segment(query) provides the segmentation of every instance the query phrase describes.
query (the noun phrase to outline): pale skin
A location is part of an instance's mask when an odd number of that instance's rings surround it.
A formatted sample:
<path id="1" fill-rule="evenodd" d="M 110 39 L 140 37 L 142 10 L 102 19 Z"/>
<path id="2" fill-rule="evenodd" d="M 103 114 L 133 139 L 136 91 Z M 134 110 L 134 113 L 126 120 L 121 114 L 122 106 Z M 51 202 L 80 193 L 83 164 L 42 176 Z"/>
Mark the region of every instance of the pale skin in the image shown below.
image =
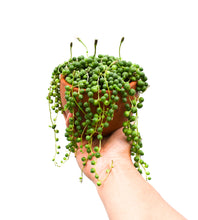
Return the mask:
<path id="1" fill-rule="evenodd" d="M 101 179 L 108 177 L 103 181 L 101 186 L 97 186 L 97 181 L 94 174 L 90 172 L 92 166 L 90 160 L 83 169 L 84 174 L 95 184 L 98 193 L 104 205 L 110 220 L 148 220 L 152 219 L 167 220 L 184 220 L 185 218 L 168 204 L 160 195 L 139 173 L 134 166 L 130 154 L 130 144 L 126 140 L 121 128 L 102 140 L 101 157 L 97 159 L 96 170 Z M 85 155 L 78 150 L 76 154 L 76 158 L 79 166 L 82 170 L 83 167 L 81 158 Z M 66 124 L 68 127 L 70 114 L 67 115 Z M 111 170 L 108 176 L 107 177 L 106 169 Z M 85 145 L 87 141 L 83 141 L 83 145 Z M 96 139 L 94 144 L 98 144 Z M 111 168 L 113 160 L 113 168 Z"/>

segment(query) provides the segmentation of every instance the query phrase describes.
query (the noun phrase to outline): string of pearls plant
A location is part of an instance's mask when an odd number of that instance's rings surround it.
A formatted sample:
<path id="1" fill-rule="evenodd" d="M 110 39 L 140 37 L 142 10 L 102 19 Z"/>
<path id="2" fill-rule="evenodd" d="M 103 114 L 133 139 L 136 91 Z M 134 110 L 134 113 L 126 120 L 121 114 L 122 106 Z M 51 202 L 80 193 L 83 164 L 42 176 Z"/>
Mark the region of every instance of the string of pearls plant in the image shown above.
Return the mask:
<path id="1" fill-rule="evenodd" d="M 141 96 L 148 88 L 147 78 L 142 67 L 129 61 L 122 60 L 120 54 L 120 49 L 124 39 L 122 37 L 119 48 L 119 57 L 105 55 L 101 55 L 96 56 L 97 39 L 94 43 L 94 56 L 88 56 L 88 50 L 84 43 L 78 37 L 77 39 L 83 44 L 86 49 L 86 58 L 82 55 L 77 57 L 72 57 L 72 42 L 70 45 L 70 59 L 62 64 L 58 65 L 54 70 L 51 77 L 51 81 L 47 98 L 49 104 L 49 108 L 51 124 L 50 127 L 54 130 L 55 146 L 55 155 L 53 159 L 56 166 L 59 166 L 69 159 L 71 153 L 76 153 L 79 149 L 82 153 L 82 162 L 84 167 L 90 160 L 92 167 L 90 172 L 94 174 L 97 181 L 97 185 L 100 186 L 102 182 L 95 168 L 97 162 L 97 158 L 101 158 L 101 143 L 103 139 L 103 130 L 108 127 L 110 122 L 114 119 L 114 113 L 119 110 L 118 102 L 121 100 L 125 107 L 124 116 L 126 119 L 123 123 L 123 132 L 126 136 L 127 140 L 131 145 L 131 156 L 135 166 L 140 174 L 145 173 L 146 180 L 151 180 L 150 173 L 147 171 L 148 165 L 141 157 L 145 154 L 142 150 L 143 145 L 141 136 L 138 127 L 138 109 L 143 107 L 144 98 Z M 69 119 L 69 125 L 65 131 L 65 136 L 68 143 L 64 150 L 64 156 L 60 163 L 56 162 L 56 157 L 60 152 L 61 148 L 57 135 L 59 131 L 56 124 L 58 113 L 63 113 L 68 110 L 73 115 Z M 60 82 L 62 76 L 69 85 L 65 85 L 65 94 L 66 104 L 62 106 L 60 91 Z M 83 147 L 83 142 L 84 138 L 87 142 L 86 147 L 87 156 L 84 156 Z M 98 139 L 98 146 L 92 146 L 94 137 Z M 136 81 L 136 88 L 131 88 L 130 83 Z M 111 168 L 106 171 L 108 176 L 113 167 L 113 160 Z M 86 100 L 84 99 L 85 95 L 89 98 Z M 82 182 L 83 175 L 79 178 Z M 93 113 L 93 105 L 96 111 Z"/>

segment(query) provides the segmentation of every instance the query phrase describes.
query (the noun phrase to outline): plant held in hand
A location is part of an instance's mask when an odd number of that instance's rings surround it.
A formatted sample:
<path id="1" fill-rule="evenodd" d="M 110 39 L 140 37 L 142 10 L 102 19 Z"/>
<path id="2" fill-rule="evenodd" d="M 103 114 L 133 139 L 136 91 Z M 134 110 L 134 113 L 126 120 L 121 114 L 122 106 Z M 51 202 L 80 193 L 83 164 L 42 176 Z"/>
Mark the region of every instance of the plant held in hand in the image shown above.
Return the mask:
<path id="1" fill-rule="evenodd" d="M 54 130 L 55 144 L 55 155 L 53 159 L 55 165 L 60 166 L 56 160 L 56 156 L 60 153 L 61 148 L 57 136 L 59 132 L 57 128 L 56 121 L 59 111 L 66 117 L 70 112 L 73 116 L 69 118 L 69 125 L 65 131 L 65 136 L 68 141 L 61 164 L 68 160 L 71 153 L 76 153 L 79 149 L 82 154 L 82 158 L 83 166 L 86 166 L 87 162 L 91 161 L 92 168 L 89 171 L 95 175 L 99 187 L 102 181 L 97 173 L 96 165 L 97 159 L 101 157 L 101 143 L 104 137 L 119 128 L 123 126 L 123 132 L 126 136 L 127 140 L 131 145 L 131 156 L 136 167 L 140 174 L 145 173 L 147 180 L 150 180 L 150 173 L 147 171 L 148 165 L 142 158 L 144 154 L 142 150 L 143 145 L 141 136 L 138 127 L 138 109 L 143 107 L 144 98 L 140 95 L 145 92 L 148 87 L 147 78 L 142 67 L 129 61 L 122 60 L 120 54 L 120 49 L 124 39 L 122 37 L 119 48 L 119 57 L 105 55 L 101 55 L 96 56 L 97 39 L 94 43 L 94 56 L 88 56 L 88 50 L 84 43 L 78 37 L 77 39 L 83 44 L 86 49 L 86 58 L 82 55 L 77 57 L 72 57 L 72 42 L 70 45 L 70 59 L 56 67 L 53 72 L 48 94 L 47 99 L 49 103 L 49 107 L 51 123 L 50 127 Z M 107 177 L 113 168 L 113 160 L 111 167 L 107 172 Z M 99 143 L 93 147 L 95 138 Z M 82 144 L 85 139 L 87 144 Z M 54 111 L 55 117 L 51 116 Z"/>

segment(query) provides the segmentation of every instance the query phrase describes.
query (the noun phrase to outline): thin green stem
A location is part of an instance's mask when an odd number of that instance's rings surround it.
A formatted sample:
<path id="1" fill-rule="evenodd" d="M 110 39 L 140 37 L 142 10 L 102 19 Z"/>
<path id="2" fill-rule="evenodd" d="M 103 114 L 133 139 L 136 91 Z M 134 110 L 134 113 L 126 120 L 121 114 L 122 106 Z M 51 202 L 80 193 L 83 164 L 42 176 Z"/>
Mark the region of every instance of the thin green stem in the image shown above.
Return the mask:
<path id="1" fill-rule="evenodd" d="M 53 126 L 54 122 L 53 124 L 52 113 L 50 103 L 51 102 L 48 102 L 49 105 L 47 106 L 49 106 L 50 118 L 51 123 Z M 54 133 L 55 138 L 56 136 L 54 131 Z"/>
<path id="2" fill-rule="evenodd" d="M 142 163 L 141 166 L 143 169 L 145 173 L 146 181 L 148 181 L 148 177 L 146 173 L 147 172 L 145 167 Z"/>
<path id="3" fill-rule="evenodd" d="M 77 40 L 81 43 L 82 43 L 85 48 L 86 48 L 86 53 L 88 58 L 88 50 L 86 46 L 78 36 Z"/>
<path id="4" fill-rule="evenodd" d="M 107 70 L 113 65 L 119 62 L 117 61 L 119 60 L 117 60 L 113 61 L 108 67 Z"/>
<path id="5" fill-rule="evenodd" d="M 57 162 L 56 161 L 57 149 L 56 138 L 57 140 L 55 129 L 53 129 L 55 142 L 55 154 L 53 160 L 55 165 L 58 166 L 59 166 Z M 52 117 L 52 113 L 50 103 L 48 103 L 49 105 L 50 119 L 52 126 L 54 124 L 53 121 Z M 56 115 L 55 120 L 57 119 L 58 114 L 57 112 L 57 117 Z"/>
<path id="6" fill-rule="evenodd" d="M 101 180 L 101 182 L 103 182 L 107 179 L 111 172 L 113 167 L 113 161 L 112 159 L 110 169 L 108 169 L 106 170 L 107 174 L 104 178 L 104 179 Z"/>
<path id="7" fill-rule="evenodd" d="M 74 97 L 74 100 L 79 109 L 83 112 L 84 116 L 86 113 L 84 111 L 79 105 L 76 99 Z"/>
<path id="8" fill-rule="evenodd" d="M 51 111 L 50 102 L 48 102 L 49 109 L 50 115 L 50 120 L 52 125 L 53 125 L 52 112 Z"/>
<path id="9" fill-rule="evenodd" d="M 99 153 L 101 149 L 102 140 L 99 140 Z"/>

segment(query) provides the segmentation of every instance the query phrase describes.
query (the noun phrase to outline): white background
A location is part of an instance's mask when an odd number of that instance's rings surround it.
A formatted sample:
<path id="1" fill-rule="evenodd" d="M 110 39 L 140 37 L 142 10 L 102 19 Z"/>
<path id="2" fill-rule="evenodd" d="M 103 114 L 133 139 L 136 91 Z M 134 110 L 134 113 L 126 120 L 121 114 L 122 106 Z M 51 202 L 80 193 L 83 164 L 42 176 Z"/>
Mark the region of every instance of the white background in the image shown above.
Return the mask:
<path id="1" fill-rule="evenodd" d="M 144 145 L 145 159 L 149 164 L 152 177 L 151 183 L 167 202 L 189 219 L 198 219 L 197 207 L 198 201 L 197 155 L 198 143 L 197 139 L 198 129 L 197 103 L 198 57 L 198 18 L 196 2 L 192 0 L 184 1 L 114 1 L 59 1 L 42 0 L 24 1 L 3 0 L 0 4 L 0 21 L 1 25 L 0 44 L 0 62 L 1 70 L 0 87 L 1 103 L 0 114 L 1 118 L 0 165 L 0 219 L 6 220 L 17 219 L 25 220 L 38 219 L 83 219 L 90 220 L 108 219 L 105 211 L 93 184 L 86 177 L 82 185 L 78 180 L 80 172 L 73 157 L 61 168 L 55 167 L 51 160 L 54 152 L 53 132 L 48 126 L 50 122 L 46 98 L 51 74 L 55 66 L 63 62 L 69 58 L 69 45 L 72 40 L 74 44 L 73 51 L 74 56 L 85 54 L 83 46 L 75 39 L 79 37 L 85 42 L 89 49 L 89 55 L 93 54 L 93 45 L 94 39 L 98 38 L 98 53 L 108 54 L 118 56 L 118 48 L 121 37 L 126 36 L 121 51 L 122 58 L 139 64 L 144 67 L 144 71 L 148 77 L 150 86 L 144 96 L 145 100 L 144 107 L 140 112 L 139 123 Z M 64 121 L 61 117 L 62 128 L 64 129 Z"/>

